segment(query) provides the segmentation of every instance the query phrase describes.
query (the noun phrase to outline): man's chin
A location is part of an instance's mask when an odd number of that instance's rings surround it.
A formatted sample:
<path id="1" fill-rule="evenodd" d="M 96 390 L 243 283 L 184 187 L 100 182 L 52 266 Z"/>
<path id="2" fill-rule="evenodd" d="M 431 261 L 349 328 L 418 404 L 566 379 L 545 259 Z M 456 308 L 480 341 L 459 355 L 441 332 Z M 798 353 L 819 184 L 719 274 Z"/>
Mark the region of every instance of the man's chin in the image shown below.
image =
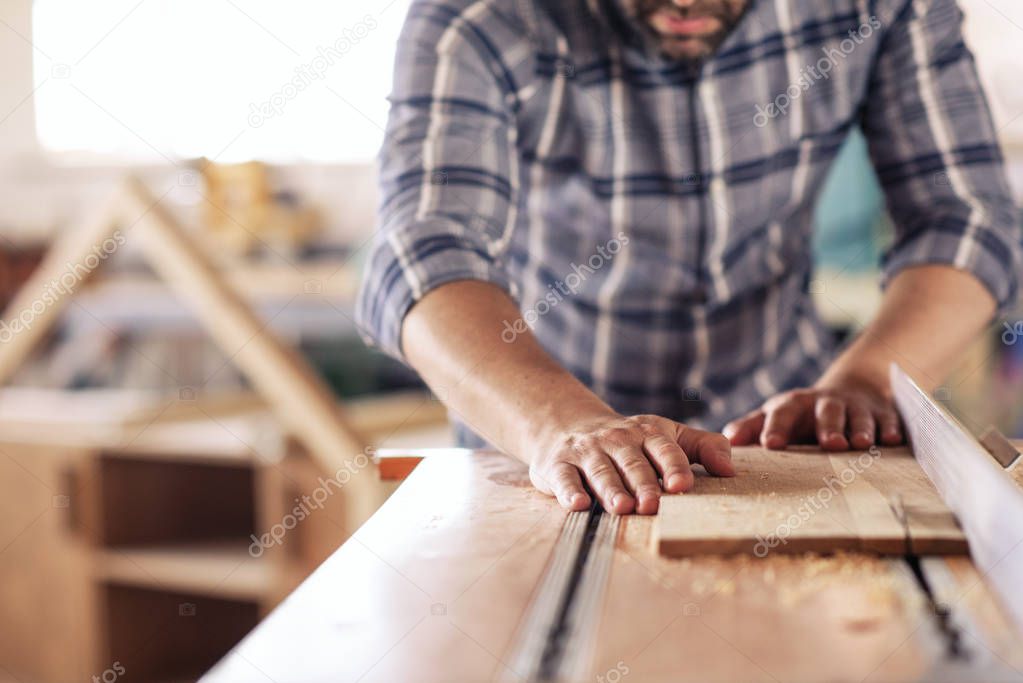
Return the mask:
<path id="1" fill-rule="evenodd" d="M 707 37 L 686 37 L 682 38 L 662 38 L 660 48 L 663 55 L 671 59 L 686 60 L 692 60 L 701 59 L 709 55 L 713 50 L 716 42 Z"/>

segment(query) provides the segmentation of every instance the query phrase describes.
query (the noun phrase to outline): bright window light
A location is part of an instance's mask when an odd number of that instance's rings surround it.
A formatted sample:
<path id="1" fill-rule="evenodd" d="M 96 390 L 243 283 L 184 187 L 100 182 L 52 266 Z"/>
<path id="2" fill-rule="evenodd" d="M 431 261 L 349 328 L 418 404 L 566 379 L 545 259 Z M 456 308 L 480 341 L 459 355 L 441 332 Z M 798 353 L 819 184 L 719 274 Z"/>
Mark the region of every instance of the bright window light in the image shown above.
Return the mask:
<path id="1" fill-rule="evenodd" d="M 269 161 L 358 162 L 373 159 L 382 139 L 395 45 L 410 0 L 102 0 L 35 0 L 33 22 L 35 105 L 38 137 L 43 148 L 70 160 L 157 163 L 172 159 L 206 156 L 224 162 L 258 159 Z"/>

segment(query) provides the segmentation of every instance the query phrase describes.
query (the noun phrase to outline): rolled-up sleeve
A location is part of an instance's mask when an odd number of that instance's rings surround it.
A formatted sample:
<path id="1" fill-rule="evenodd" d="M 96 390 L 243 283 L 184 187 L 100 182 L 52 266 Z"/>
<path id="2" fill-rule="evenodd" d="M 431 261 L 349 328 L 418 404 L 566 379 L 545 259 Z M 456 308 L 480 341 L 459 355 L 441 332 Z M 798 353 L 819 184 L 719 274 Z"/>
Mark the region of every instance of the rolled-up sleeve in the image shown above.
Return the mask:
<path id="1" fill-rule="evenodd" d="M 367 260 L 357 304 L 357 319 L 364 337 L 395 357 L 403 358 L 400 341 L 402 321 L 412 306 L 432 289 L 455 280 L 470 279 L 491 282 L 510 292 L 512 287 L 501 259 L 514 223 L 516 196 L 514 146 L 514 95 L 499 57 L 488 51 L 494 47 L 472 20 L 439 3 L 414 2 L 399 40 L 385 141 L 379 157 L 381 196 L 378 228 Z"/>
<path id="2" fill-rule="evenodd" d="M 1018 211 L 1011 197 L 994 128 L 970 51 L 961 35 L 962 14 L 954 0 L 910 0 L 887 27 L 874 68 L 861 121 L 895 227 L 895 240 L 883 259 L 883 278 L 885 283 L 908 266 L 943 263 L 974 274 L 994 296 L 1002 312 L 1015 302 L 1023 259 L 1023 238 Z"/>

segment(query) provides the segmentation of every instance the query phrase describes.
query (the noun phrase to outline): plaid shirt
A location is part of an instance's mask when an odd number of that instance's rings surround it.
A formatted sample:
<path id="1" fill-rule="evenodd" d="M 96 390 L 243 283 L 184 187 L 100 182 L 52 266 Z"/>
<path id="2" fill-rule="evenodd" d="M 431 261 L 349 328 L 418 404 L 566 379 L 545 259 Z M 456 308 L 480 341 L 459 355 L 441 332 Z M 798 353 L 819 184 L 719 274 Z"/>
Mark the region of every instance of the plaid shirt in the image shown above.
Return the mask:
<path id="1" fill-rule="evenodd" d="M 660 57 L 611 0 L 415 0 L 400 39 L 386 140 L 380 156 L 382 193 L 379 231 L 366 271 L 358 307 L 360 323 L 383 349 L 398 357 L 401 321 L 414 302 L 444 282 L 471 278 L 495 283 L 515 297 L 540 344 L 571 372 L 623 414 L 653 413 L 715 429 L 781 390 L 814 382 L 832 355 L 831 341 L 809 298 L 812 206 L 830 165 L 852 126 L 861 125 L 895 225 L 895 241 L 883 260 L 883 281 L 910 265 L 948 263 L 975 274 L 1004 308 L 1014 302 L 1021 265 L 1021 231 L 1004 175 L 994 130 L 970 54 L 961 39 L 961 13 L 953 0 L 756 0 L 716 53 L 699 67 Z M 508 320 L 506 342 L 526 327 Z"/>

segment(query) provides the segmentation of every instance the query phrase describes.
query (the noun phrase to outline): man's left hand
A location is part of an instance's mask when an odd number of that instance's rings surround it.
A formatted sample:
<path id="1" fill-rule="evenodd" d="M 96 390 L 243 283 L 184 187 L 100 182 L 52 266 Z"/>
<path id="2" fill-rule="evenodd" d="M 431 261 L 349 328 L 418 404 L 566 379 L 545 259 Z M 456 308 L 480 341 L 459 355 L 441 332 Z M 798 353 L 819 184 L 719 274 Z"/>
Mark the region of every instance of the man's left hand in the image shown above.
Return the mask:
<path id="1" fill-rule="evenodd" d="M 819 386 L 788 391 L 770 399 L 759 409 L 729 423 L 723 431 L 734 447 L 758 443 L 765 448 L 782 449 L 791 444 L 817 442 L 824 450 L 833 451 L 867 448 L 874 444 L 895 445 L 903 442 L 902 427 L 892 399 L 871 388 L 852 384 L 848 385 Z"/>

